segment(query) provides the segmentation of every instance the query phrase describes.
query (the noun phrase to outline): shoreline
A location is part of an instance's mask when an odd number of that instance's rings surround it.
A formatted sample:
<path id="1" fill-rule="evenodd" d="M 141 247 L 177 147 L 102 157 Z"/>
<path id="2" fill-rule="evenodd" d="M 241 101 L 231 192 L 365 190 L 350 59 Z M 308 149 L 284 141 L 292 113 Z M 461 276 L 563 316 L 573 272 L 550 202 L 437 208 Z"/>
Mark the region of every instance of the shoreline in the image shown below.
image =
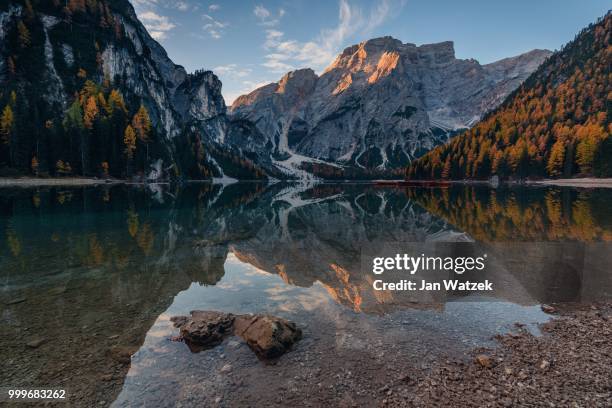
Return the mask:
<path id="1" fill-rule="evenodd" d="M 25 177 L 23 178 L 0 178 L 0 187 L 32 187 L 55 186 L 88 186 L 104 184 L 112 185 L 115 184 L 124 184 L 128 182 L 124 180 L 112 179 L 78 178 L 79 177 L 71 178 L 45 178 Z"/>
<path id="2" fill-rule="evenodd" d="M 540 325 L 542 335 L 534 336 L 520 324 L 516 325 L 517 331 L 494 337 L 497 344 L 493 347 L 476 347 L 464 359 L 458 358 L 439 359 L 426 370 L 416 368 L 403 374 L 400 380 L 384 388 L 382 405 L 393 406 L 514 406 L 519 405 L 540 406 L 546 401 L 553 406 L 564 406 L 573 403 L 579 406 L 602 406 L 612 398 L 610 389 L 612 375 L 611 366 L 610 343 L 606 341 L 612 330 L 612 304 L 608 302 L 597 302 L 589 304 L 575 305 L 570 304 L 550 306 L 542 305 L 542 309 L 554 317 L 548 322 Z"/>
<path id="3" fill-rule="evenodd" d="M 575 179 L 547 179 L 527 182 L 526 184 L 537 185 L 545 185 L 564 186 L 571 187 L 594 188 L 612 188 L 612 178 L 577 178 Z"/>
<path id="4" fill-rule="evenodd" d="M 150 182 L 141 182 L 118 179 L 104 179 L 81 177 L 53 178 L 19 177 L 4 178 L 0 177 L 0 188 L 17 187 L 73 186 L 87 186 L 129 184 L 137 185 L 148 184 L 168 184 L 168 181 Z M 322 184 L 370 184 L 383 186 L 387 185 L 394 186 L 415 186 L 446 187 L 453 184 L 474 185 L 488 185 L 492 187 L 497 187 L 488 180 L 475 180 L 471 179 L 459 180 L 326 180 L 317 181 Z M 612 188 L 612 178 L 577 178 L 573 179 L 553 179 L 529 180 L 522 182 L 512 181 L 499 183 L 501 184 L 535 186 L 555 186 L 585 188 Z M 186 180 L 185 183 L 214 183 L 214 180 Z M 253 180 L 239 180 L 236 182 L 248 182 Z M 287 182 L 296 182 L 296 180 L 283 180 Z"/>
<path id="5" fill-rule="evenodd" d="M 507 181 L 499 182 L 499 185 L 504 185 L 545 186 L 558 186 L 584 188 L 612 188 L 612 178 L 591 178 L 551 179 L 532 180 L 518 181 Z M 488 185 L 492 187 L 496 187 L 493 183 L 488 180 L 465 179 L 461 180 L 442 180 L 437 179 L 433 180 L 409 180 L 387 181 L 376 181 L 376 184 L 386 185 L 409 186 L 448 186 L 453 184 L 470 185 Z"/>

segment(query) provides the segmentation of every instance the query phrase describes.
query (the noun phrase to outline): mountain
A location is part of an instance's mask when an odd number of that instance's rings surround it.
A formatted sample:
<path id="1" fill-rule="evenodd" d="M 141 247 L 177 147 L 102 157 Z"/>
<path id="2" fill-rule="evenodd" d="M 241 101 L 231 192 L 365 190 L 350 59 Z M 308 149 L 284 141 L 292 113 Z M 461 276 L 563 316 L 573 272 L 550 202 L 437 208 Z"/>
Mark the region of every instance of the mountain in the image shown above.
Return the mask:
<path id="1" fill-rule="evenodd" d="M 455 138 L 449 143 L 435 149 L 414 163 L 407 169 L 406 176 L 411 179 L 443 178 L 447 179 L 487 178 L 493 175 L 514 178 L 537 177 L 568 177 L 578 175 L 590 175 L 600 177 L 612 177 L 612 126 L 610 122 L 612 99 L 610 76 L 612 41 L 612 15 L 609 11 L 605 16 L 579 33 L 576 38 L 548 59 L 514 92 L 501 105 L 470 130 Z"/>
<path id="2" fill-rule="evenodd" d="M 217 177 L 262 178 L 264 173 L 248 159 L 223 143 L 229 126 L 219 79 L 210 70 L 190 74 L 170 60 L 165 51 L 147 32 L 127 0 L 83 0 L 57 1 L 18 0 L 0 2 L 0 99 L 1 121 L 0 171 L 3 175 L 24 174 L 51 175 L 88 175 L 159 178 L 179 177 L 195 179 Z"/>
<path id="3" fill-rule="evenodd" d="M 475 123 L 491 108 L 496 106 L 550 55 L 550 51 L 538 50 L 483 66 L 474 59 L 464 60 L 456 58 L 452 41 L 418 46 L 389 37 L 374 39 L 346 48 L 319 77 L 310 68 L 289 72 L 277 83 L 269 84 L 237 99 L 229 110 L 232 120 L 255 128 L 258 137 L 246 140 L 242 147 L 260 156 L 272 155 L 275 165 L 286 168 L 313 170 L 314 165 L 327 165 L 328 170 L 344 165 L 363 170 L 399 169 L 439 144 L 447 141 L 450 135 Z"/>

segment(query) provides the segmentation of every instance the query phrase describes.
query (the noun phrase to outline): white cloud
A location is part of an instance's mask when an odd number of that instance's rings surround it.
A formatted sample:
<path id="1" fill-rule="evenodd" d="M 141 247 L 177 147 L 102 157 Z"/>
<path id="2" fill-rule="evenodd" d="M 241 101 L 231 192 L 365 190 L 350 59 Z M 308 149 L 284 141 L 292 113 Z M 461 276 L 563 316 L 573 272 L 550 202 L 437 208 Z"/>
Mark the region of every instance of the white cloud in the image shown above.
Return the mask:
<path id="1" fill-rule="evenodd" d="M 132 2 L 136 8 L 137 7 L 141 6 L 150 7 L 156 5 L 158 2 L 158 0 L 132 0 Z"/>
<path id="2" fill-rule="evenodd" d="M 262 5 L 257 5 L 254 10 L 254 12 L 255 16 L 259 18 L 260 20 L 264 20 L 268 18 L 271 14 L 269 10 L 268 10 Z"/>
<path id="3" fill-rule="evenodd" d="M 156 9 L 158 7 L 162 7 L 168 9 L 176 9 L 182 11 L 186 11 L 197 7 L 191 5 L 188 0 L 176 0 L 171 2 L 167 2 L 158 0 L 131 0 L 140 18 L 140 13 L 145 11 L 152 10 Z"/>
<path id="4" fill-rule="evenodd" d="M 275 29 L 265 29 L 266 37 L 263 47 L 269 52 L 265 57 L 266 61 L 261 65 L 276 73 L 283 73 L 296 67 L 310 67 L 318 71 L 322 70 L 332 61 L 342 48 L 348 45 L 347 41 L 356 33 L 366 36 L 390 17 L 391 10 L 403 7 L 405 0 L 398 0 L 400 4 L 392 4 L 393 0 L 383 0 L 370 10 L 366 19 L 360 8 L 349 4 L 348 0 L 339 0 L 338 24 L 334 27 L 320 30 L 319 35 L 310 41 L 302 42 L 291 39 L 286 39 L 284 33 Z M 270 21 L 270 13 L 264 8 L 258 9 L 256 6 L 255 13 L 263 22 Z M 283 9 L 279 15 L 284 15 Z"/>
<path id="5" fill-rule="evenodd" d="M 160 15 L 152 11 L 147 11 L 139 14 L 138 16 L 145 27 L 149 33 L 153 38 L 157 40 L 161 40 L 167 38 L 167 33 L 177 26 L 170 21 L 167 16 Z"/>
<path id="6" fill-rule="evenodd" d="M 273 54 L 271 54 L 266 56 L 267 60 L 266 62 L 262 63 L 262 66 L 269 68 L 270 71 L 274 73 L 284 73 L 290 71 L 295 70 L 294 66 L 281 61 L 285 58 L 280 58 L 273 57 Z"/>
<path id="7" fill-rule="evenodd" d="M 186 11 L 190 9 L 189 5 L 187 2 L 179 0 L 175 2 L 175 6 L 178 10 L 182 11 Z"/>
<path id="8" fill-rule="evenodd" d="M 210 12 L 214 12 L 220 10 L 221 8 L 222 7 L 218 4 L 212 4 L 210 5 L 209 5 L 208 9 Z"/>
<path id="9" fill-rule="evenodd" d="M 374 8 L 369 14 L 369 18 L 365 30 L 366 32 L 370 32 L 382 24 L 386 19 L 390 17 L 390 14 L 393 9 L 400 9 L 404 7 L 406 0 L 401 0 L 396 4 L 391 4 L 391 0 L 384 0 L 379 2 L 376 8 Z"/>
<path id="10" fill-rule="evenodd" d="M 240 68 L 237 64 L 231 63 L 233 64 L 229 64 L 220 66 L 213 68 L 213 72 L 220 75 L 225 76 L 229 76 L 237 78 L 242 78 L 246 77 L 250 75 L 253 69 L 247 68 Z"/>
<path id="11" fill-rule="evenodd" d="M 224 33 L 224 29 L 230 25 L 228 23 L 222 22 L 216 19 L 208 14 L 203 14 L 202 17 L 205 21 L 205 23 L 202 27 L 204 31 L 208 33 L 208 35 L 214 39 L 220 39 Z"/>
<path id="12" fill-rule="evenodd" d="M 267 31 L 266 29 L 266 40 L 264 44 L 264 48 L 269 49 L 275 48 L 276 47 L 280 44 L 281 40 L 284 35 L 284 33 L 280 31 L 272 29 L 268 29 Z"/>
<path id="13" fill-rule="evenodd" d="M 162 8 L 173 8 L 181 10 L 185 7 L 189 7 L 187 0 L 179 0 L 170 4 L 157 0 L 132 0 L 132 4 L 133 4 L 138 17 L 152 37 L 157 40 L 162 40 L 167 38 L 169 32 L 175 28 L 176 24 L 172 21 L 159 10 Z"/>
<path id="14" fill-rule="evenodd" d="M 286 13 L 284 9 L 280 8 L 276 14 L 273 14 L 270 10 L 266 9 L 263 5 L 257 5 L 253 11 L 254 15 L 259 19 L 259 24 L 263 26 L 270 27 L 277 26 L 282 18 Z"/>

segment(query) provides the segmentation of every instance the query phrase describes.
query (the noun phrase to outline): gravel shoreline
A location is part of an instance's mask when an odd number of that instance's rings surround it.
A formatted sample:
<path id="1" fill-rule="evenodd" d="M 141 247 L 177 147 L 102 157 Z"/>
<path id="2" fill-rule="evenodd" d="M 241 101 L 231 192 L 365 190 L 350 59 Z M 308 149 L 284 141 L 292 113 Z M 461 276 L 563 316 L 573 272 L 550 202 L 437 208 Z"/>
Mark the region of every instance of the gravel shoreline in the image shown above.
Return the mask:
<path id="1" fill-rule="evenodd" d="M 203 354 L 180 353 L 171 358 L 162 350 L 154 367 L 165 375 L 151 380 L 146 390 L 139 383 L 128 386 L 130 365 L 136 366 L 133 374 L 151 369 L 149 358 L 141 349 L 135 361 L 131 355 L 143 347 L 142 331 L 136 330 L 129 335 L 107 334 L 127 331 L 124 324 L 135 318 L 131 311 L 115 321 L 120 323 L 111 330 L 93 327 L 82 330 L 82 321 L 68 319 L 65 331 L 80 334 L 64 337 L 61 347 L 70 351 L 62 361 L 31 358 L 57 345 L 46 332 L 46 343 L 36 342 L 37 326 L 31 323 L 28 331 L 5 330 L 2 342 L 3 349 L 12 351 L 5 380 L 17 377 L 24 385 L 32 381 L 51 384 L 69 389 L 71 404 L 93 406 L 133 406 L 136 401 L 154 406 L 258 406 L 281 407 L 293 406 L 384 407 L 450 407 L 569 406 L 612 407 L 612 303 L 587 305 L 544 307 L 544 311 L 556 317 L 541 326 L 542 336 L 535 336 L 519 324 L 512 333 L 496 336 L 496 345 L 457 352 L 451 343 L 442 351 L 433 344 L 413 343 L 425 340 L 418 335 L 411 338 L 391 325 L 383 332 L 368 324 L 360 325 L 361 336 L 349 335 L 348 328 L 360 323 L 360 319 L 341 321 L 344 326 L 305 327 L 305 338 L 276 364 L 251 364 L 249 359 L 256 359 L 250 349 L 231 338 L 216 349 Z M 217 375 L 197 377 L 199 364 Z M 156 307 L 139 326 L 151 327 L 150 318 L 160 312 Z M 184 349 L 185 345 L 167 340 L 162 347 Z M 10 307 L 25 307 L 26 301 L 15 299 Z M 129 392 L 118 399 L 122 389 Z M 81 347 L 91 342 L 96 346 Z"/>
<path id="2" fill-rule="evenodd" d="M 574 406 L 607 407 L 612 406 L 612 303 L 570 308 L 559 312 L 559 317 L 541 326 L 543 335 L 536 337 L 519 327 L 518 333 L 497 336 L 499 347 L 492 349 L 478 349 L 473 352 L 473 359 L 468 361 L 446 360 L 434 365 L 429 372 L 407 372 L 399 382 L 383 390 L 388 395 L 379 402 L 381 406 L 403 407 L 424 406 L 486 406 L 497 407 L 526 406 Z"/>

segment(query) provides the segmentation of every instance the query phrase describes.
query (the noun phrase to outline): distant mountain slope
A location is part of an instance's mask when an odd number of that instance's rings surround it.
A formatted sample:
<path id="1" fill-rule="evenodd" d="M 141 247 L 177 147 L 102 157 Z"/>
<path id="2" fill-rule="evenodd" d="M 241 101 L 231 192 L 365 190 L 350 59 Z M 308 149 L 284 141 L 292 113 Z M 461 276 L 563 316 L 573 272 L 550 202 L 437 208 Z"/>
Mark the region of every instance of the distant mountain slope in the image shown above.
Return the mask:
<path id="1" fill-rule="evenodd" d="M 412 164 L 406 171 L 406 177 L 410 179 L 441 178 L 445 179 L 486 178 L 492 175 L 521 178 L 529 176 L 542 177 L 566 177 L 579 174 L 606 177 L 612 176 L 612 128 L 610 121 L 612 110 L 612 89 L 610 83 L 612 76 L 612 15 L 609 11 L 605 16 L 579 33 L 574 40 L 553 55 L 532 74 L 517 91 L 510 95 L 502 105 L 473 128 L 444 145 L 437 148 Z"/>
<path id="2" fill-rule="evenodd" d="M 226 176 L 249 178 L 261 177 L 262 173 L 247 159 L 223 144 L 228 126 L 225 103 L 221 94 L 221 83 L 211 71 L 202 71 L 190 74 L 169 59 L 164 49 L 150 36 L 127 0 L 84 0 L 56 1 L 13 0 L 0 2 L 0 139 L 0 174 L 77 175 L 162 178 L 177 177 L 200 179 Z"/>
<path id="3" fill-rule="evenodd" d="M 260 156 L 269 155 L 286 164 L 292 155 L 300 155 L 299 163 L 304 163 L 304 157 L 361 168 L 366 170 L 402 168 L 412 160 L 447 140 L 451 132 L 471 126 L 487 111 L 498 104 L 526 78 L 551 52 L 543 50 L 535 50 L 519 56 L 484 65 L 474 60 L 456 59 L 452 42 L 424 45 L 405 44 L 391 37 L 381 37 L 346 48 L 319 78 L 310 68 L 288 73 L 277 83 L 267 85 L 237 99 L 230 109 L 232 119 L 250 122 L 261 133 L 259 139 L 242 145 L 242 149 L 254 151 Z"/>

